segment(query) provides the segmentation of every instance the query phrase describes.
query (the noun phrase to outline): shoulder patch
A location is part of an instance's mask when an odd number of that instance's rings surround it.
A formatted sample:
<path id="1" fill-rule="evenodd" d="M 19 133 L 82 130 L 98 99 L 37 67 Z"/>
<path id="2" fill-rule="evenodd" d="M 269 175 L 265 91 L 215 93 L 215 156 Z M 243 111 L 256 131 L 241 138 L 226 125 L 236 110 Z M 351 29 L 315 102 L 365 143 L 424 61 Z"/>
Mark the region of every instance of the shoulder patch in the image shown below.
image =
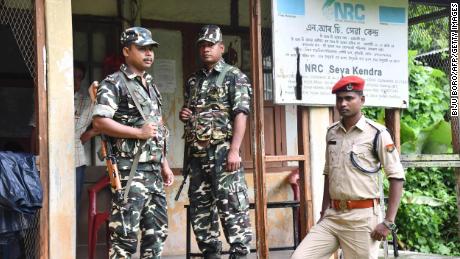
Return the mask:
<path id="1" fill-rule="evenodd" d="M 391 153 L 395 150 L 395 146 L 392 142 L 392 144 L 389 144 L 385 146 L 386 151 L 390 153 Z"/>

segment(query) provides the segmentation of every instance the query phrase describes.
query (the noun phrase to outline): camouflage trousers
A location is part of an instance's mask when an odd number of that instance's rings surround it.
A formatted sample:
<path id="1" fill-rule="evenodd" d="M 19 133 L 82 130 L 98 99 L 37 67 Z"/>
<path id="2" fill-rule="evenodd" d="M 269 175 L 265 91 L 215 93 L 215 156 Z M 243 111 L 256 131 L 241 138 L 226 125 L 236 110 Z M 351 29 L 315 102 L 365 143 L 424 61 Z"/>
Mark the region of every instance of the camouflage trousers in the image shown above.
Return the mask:
<path id="1" fill-rule="evenodd" d="M 252 234 L 249 216 L 249 204 L 247 192 L 247 185 L 245 180 L 243 167 L 236 171 L 229 172 L 225 170 L 228 151 L 230 143 L 226 142 L 222 144 L 209 146 L 205 157 L 195 157 L 191 156 L 188 167 L 190 178 L 190 184 L 188 193 L 190 202 L 191 223 L 199 248 L 205 255 L 220 253 L 222 245 L 218 238 L 220 234 L 218 220 L 220 219 L 224 232 L 227 241 L 230 245 L 230 253 L 238 255 L 244 255 L 249 254 L 250 249 L 249 244 L 252 238 Z"/>
<path id="2" fill-rule="evenodd" d="M 113 188 L 112 191 L 112 208 L 109 226 L 110 232 L 111 247 L 109 251 L 109 259 L 131 258 L 137 249 L 139 231 L 141 231 L 141 254 L 140 258 L 160 258 L 163 248 L 164 242 L 168 234 L 167 207 L 160 165 L 156 164 L 140 163 L 138 168 L 133 178 L 126 204 L 119 200 Z M 120 170 L 121 183 L 124 191 L 129 175 L 129 170 Z"/>

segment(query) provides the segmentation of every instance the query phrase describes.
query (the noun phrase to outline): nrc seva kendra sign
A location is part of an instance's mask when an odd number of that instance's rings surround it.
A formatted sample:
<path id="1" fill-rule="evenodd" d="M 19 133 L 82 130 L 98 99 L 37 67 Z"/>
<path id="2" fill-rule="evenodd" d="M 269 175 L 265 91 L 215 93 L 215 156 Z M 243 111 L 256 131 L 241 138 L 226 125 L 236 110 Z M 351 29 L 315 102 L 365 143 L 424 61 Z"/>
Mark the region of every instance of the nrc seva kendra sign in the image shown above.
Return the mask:
<path id="1" fill-rule="evenodd" d="M 366 81 L 364 92 L 367 105 L 389 107 L 408 107 L 408 57 L 407 53 L 408 31 L 408 0 L 377 1 L 366 0 L 356 1 L 316 0 L 272 0 L 273 19 L 274 95 L 275 103 L 282 104 L 325 105 L 335 105 L 335 96 L 331 94 L 331 88 L 342 76 L 351 75 L 357 75 L 363 77 Z"/>

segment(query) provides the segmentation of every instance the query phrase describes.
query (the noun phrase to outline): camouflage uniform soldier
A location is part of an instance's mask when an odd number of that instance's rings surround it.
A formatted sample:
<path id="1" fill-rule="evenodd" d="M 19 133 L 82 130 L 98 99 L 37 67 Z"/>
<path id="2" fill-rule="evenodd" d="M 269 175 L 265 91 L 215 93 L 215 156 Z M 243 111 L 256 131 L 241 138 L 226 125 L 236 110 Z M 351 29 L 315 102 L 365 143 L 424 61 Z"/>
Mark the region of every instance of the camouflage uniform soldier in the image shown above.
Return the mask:
<path id="1" fill-rule="evenodd" d="M 226 64 L 222 58 L 224 50 L 220 28 L 214 25 L 206 25 L 202 29 L 197 42 L 201 61 L 205 67 L 190 76 L 186 83 L 185 96 L 185 104 L 179 114 L 180 119 L 186 124 L 185 133 L 185 139 L 188 149 L 188 161 L 186 169 L 190 176 L 190 186 L 188 192 L 190 203 L 192 225 L 198 245 L 206 258 L 220 258 L 222 244 L 218 239 L 220 235 L 218 221 L 220 217 L 226 239 L 230 246 L 231 258 L 245 258 L 249 251 L 249 243 L 252 238 L 249 219 L 249 206 L 246 183 L 239 153 L 240 146 L 245 132 L 246 120 L 250 110 L 250 102 L 251 90 L 248 78 L 237 68 Z"/>
<path id="2" fill-rule="evenodd" d="M 112 208 L 109 227 L 111 231 L 111 240 L 112 244 L 109 254 L 110 258 L 131 258 L 132 254 L 136 252 L 139 229 L 142 233 L 141 248 L 141 258 L 160 258 L 164 242 L 167 236 L 167 207 L 163 185 L 168 186 L 172 184 L 174 177 L 165 157 L 168 134 L 166 127 L 162 125 L 161 102 L 161 96 L 150 75 L 144 71 L 152 65 L 154 58 L 153 46 L 159 45 L 152 38 L 149 30 L 139 27 L 134 27 L 126 30 L 122 33 L 121 40 L 125 62 L 116 73 L 110 75 L 101 83 L 97 93 L 97 102 L 93 116 L 93 123 L 96 129 L 111 137 L 112 149 L 117 158 L 121 181 L 127 199 L 121 201 L 112 196 Z M 139 162 L 136 169 L 136 162 L 137 158 Z"/>

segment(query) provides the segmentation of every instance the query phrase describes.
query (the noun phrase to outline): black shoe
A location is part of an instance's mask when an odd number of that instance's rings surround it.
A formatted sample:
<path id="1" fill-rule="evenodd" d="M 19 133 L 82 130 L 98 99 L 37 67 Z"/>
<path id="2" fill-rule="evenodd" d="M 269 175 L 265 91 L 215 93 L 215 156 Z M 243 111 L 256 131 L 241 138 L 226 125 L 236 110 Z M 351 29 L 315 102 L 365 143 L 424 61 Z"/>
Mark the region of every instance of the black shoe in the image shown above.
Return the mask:
<path id="1" fill-rule="evenodd" d="M 205 253 L 204 255 L 204 259 L 221 259 L 221 254 L 219 253 Z"/>
<path id="2" fill-rule="evenodd" d="M 243 255 L 235 253 L 231 253 L 233 254 L 230 254 L 229 259 L 247 259 L 247 255 Z"/>

